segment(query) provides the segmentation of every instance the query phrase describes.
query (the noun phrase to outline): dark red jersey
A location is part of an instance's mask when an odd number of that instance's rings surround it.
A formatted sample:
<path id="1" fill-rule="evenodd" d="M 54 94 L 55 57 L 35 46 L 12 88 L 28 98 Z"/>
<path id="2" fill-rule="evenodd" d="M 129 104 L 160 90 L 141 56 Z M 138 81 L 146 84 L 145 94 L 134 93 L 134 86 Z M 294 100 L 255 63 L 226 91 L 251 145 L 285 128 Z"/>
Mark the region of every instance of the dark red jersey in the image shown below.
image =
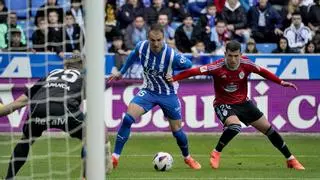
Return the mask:
<path id="1" fill-rule="evenodd" d="M 228 69 L 225 63 L 225 59 L 223 58 L 216 61 L 210 64 L 205 65 L 187 70 L 173 77 L 173 81 L 184 79 L 191 76 L 202 75 L 209 75 L 213 76 L 215 93 L 216 97 L 214 103 L 215 105 L 224 104 L 237 104 L 242 103 L 247 100 L 248 82 L 248 77 L 252 72 L 261 75 L 261 76 L 274 82 L 280 84 L 282 80 L 275 75 L 269 71 L 255 64 L 251 61 L 245 57 L 241 57 L 238 69 L 234 70 Z"/>

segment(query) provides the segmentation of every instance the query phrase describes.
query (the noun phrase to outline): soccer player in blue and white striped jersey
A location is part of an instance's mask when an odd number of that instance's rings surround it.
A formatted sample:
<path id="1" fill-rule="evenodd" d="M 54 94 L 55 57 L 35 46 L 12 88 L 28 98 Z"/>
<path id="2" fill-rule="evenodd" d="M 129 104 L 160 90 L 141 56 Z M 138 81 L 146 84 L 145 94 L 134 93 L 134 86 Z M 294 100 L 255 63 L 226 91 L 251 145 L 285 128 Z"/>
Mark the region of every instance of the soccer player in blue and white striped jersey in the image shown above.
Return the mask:
<path id="1" fill-rule="evenodd" d="M 143 67 L 143 77 L 144 81 L 142 89 L 135 96 L 130 103 L 127 112 L 124 117 L 120 128 L 117 135 L 114 152 L 112 156 L 114 169 L 118 164 L 119 158 L 125 143 L 128 140 L 132 123 L 137 119 L 157 105 L 159 105 L 165 116 L 169 121 L 172 132 L 183 155 L 185 163 L 192 169 L 200 169 L 201 165 L 190 156 L 188 149 L 188 141 L 186 136 L 181 127 L 181 109 L 180 102 L 176 94 L 178 87 L 178 83 L 171 83 L 166 80 L 166 75 L 173 75 L 174 70 L 182 70 L 191 68 L 192 64 L 190 60 L 177 52 L 164 42 L 164 34 L 161 26 L 157 24 L 153 24 L 148 33 L 148 40 L 139 42 L 135 48 L 128 57 L 124 65 L 120 71 L 111 75 L 109 81 L 113 79 L 121 79 L 122 76 L 134 62 L 139 61 Z"/>

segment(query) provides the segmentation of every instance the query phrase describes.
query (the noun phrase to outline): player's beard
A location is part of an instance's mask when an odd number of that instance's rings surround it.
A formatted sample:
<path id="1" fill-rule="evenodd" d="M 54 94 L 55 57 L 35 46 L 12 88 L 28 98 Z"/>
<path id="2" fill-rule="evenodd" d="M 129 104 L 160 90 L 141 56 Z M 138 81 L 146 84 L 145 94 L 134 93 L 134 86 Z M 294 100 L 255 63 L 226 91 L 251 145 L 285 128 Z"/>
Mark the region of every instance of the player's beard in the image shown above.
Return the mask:
<path id="1" fill-rule="evenodd" d="M 162 48 L 160 47 L 155 47 L 151 48 L 151 51 L 155 53 L 159 53 L 160 52 Z"/>
<path id="2" fill-rule="evenodd" d="M 233 67 L 231 67 L 228 63 L 226 59 L 225 58 L 225 62 L 227 69 L 232 70 L 232 71 L 237 70 L 240 65 L 240 62 L 238 62 L 238 64 Z"/>

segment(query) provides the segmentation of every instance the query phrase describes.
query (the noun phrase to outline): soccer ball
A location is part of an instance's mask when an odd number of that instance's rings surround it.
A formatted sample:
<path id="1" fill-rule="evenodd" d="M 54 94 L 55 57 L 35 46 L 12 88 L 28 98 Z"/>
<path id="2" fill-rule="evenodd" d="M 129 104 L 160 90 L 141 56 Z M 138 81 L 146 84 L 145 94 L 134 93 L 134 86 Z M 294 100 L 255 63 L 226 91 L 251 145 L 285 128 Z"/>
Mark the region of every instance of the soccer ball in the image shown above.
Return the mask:
<path id="1" fill-rule="evenodd" d="M 172 168 L 173 162 L 173 158 L 169 153 L 165 152 L 160 152 L 156 153 L 156 154 L 153 159 L 153 163 L 155 170 L 160 171 L 166 171 Z"/>

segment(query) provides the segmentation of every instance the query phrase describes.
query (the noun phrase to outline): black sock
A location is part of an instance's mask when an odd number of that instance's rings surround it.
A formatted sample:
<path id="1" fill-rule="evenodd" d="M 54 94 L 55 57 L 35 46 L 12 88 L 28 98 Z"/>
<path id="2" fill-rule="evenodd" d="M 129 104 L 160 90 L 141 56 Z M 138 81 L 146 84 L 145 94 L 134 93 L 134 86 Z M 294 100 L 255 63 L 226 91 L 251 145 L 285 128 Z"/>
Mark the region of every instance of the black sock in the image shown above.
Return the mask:
<path id="1" fill-rule="evenodd" d="M 285 157 L 285 158 L 289 158 L 292 155 L 284 141 L 278 132 L 276 131 L 271 127 L 270 127 L 266 133 L 266 134 L 268 138 L 271 142 Z"/>
<path id="2" fill-rule="evenodd" d="M 216 151 L 221 152 L 224 147 L 241 131 L 241 125 L 239 124 L 230 124 L 224 131 L 219 140 L 218 144 L 217 144 L 215 149 Z"/>
<path id="3" fill-rule="evenodd" d="M 86 147 L 84 146 L 83 146 L 81 152 L 81 157 L 83 164 L 83 178 L 87 177 L 86 176 L 86 155 L 87 155 L 86 151 Z"/>
<path id="4" fill-rule="evenodd" d="M 8 169 L 6 179 L 13 179 L 20 169 L 24 164 L 26 162 L 30 147 L 30 143 L 29 142 L 25 140 L 25 142 L 22 141 L 20 142 L 16 145 L 13 153 L 10 160 Z"/>

